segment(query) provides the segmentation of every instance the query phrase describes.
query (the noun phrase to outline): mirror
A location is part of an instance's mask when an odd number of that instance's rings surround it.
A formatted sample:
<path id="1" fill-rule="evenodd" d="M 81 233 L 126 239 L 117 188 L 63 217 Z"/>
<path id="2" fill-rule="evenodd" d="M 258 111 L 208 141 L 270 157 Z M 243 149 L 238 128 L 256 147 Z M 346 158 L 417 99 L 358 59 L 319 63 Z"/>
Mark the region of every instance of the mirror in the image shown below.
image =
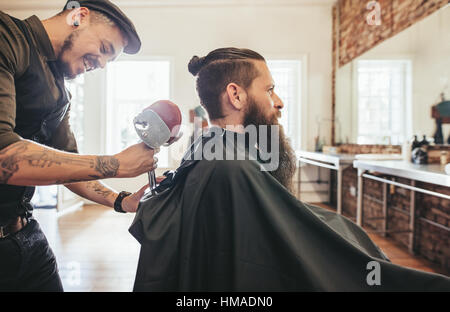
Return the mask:
<path id="1" fill-rule="evenodd" d="M 432 139 L 437 131 L 437 120 L 432 112 L 432 107 L 450 100 L 450 6 L 446 6 L 400 33 L 380 44 L 353 61 L 338 69 L 336 75 L 336 121 L 335 125 L 336 143 L 371 144 L 386 144 L 401 145 L 405 140 L 409 140 L 416 134 L 421 141 L 423 134 Z M 442 122 L 443 143 L 446 143 L 450 134 L 450 124 Z"/>

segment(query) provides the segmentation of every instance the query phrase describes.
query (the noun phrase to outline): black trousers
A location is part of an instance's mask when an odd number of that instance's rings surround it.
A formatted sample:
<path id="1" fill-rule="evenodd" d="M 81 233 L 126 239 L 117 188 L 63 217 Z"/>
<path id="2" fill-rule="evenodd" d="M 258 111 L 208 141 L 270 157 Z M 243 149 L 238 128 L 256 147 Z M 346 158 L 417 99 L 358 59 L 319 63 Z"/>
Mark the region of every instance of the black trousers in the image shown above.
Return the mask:
<path id="1" fill-rule="evenodd" d="M 61 280 L 58 271 L 55 257 L 44 234 L 40 228 L 38 222 L 31 218 L 28 223 L 21 231 L 0 240 L 0 291 L 34 291 L 57 292 L 63 291 Z"/>

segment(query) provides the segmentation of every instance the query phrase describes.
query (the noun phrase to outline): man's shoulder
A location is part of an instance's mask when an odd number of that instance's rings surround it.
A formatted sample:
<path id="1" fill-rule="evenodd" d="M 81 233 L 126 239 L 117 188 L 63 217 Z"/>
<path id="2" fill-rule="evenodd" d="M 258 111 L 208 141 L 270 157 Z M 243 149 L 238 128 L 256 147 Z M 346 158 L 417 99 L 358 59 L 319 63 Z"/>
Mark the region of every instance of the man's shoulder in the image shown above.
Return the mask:
<path id="1" fill-rule="evenodd" d="M 13 20 L 11 16 L 7 14 L 0 10 L 0 54 L 5 58 L 11 62 L 17 64 L 23 64 L 28 58 L 29 50 L 29 46 L 27 41 L 24 35 L 20 29 Z"/>
<path id="2" fill-rule="evenodd" d="M 8 36 L 17 37 L 21 38 L 25 40 L 24 36 L 22 32 L 15 22 L 13 21 L 13 17 L 2 11 L 0 11 L 0 32 Z"/>

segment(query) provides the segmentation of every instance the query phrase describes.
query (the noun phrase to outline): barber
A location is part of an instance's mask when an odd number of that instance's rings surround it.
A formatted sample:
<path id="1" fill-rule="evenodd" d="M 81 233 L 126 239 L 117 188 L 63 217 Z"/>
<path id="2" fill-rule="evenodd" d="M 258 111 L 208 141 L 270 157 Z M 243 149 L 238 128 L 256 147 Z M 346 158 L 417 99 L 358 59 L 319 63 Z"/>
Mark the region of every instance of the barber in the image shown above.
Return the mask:
<path id="1" fill-rule="evenodd" d="M 69 124 L 70 96 L 64 85 L 64 79 L 72 79 L 87 71 L 105 67 L 106 63 L 113 60 L 122 52 L 134 54 L 139 51 L 141 43 L 133 24 L 117 6 L 106 0 L 69 1 L 60 13 L 42 22 L 35 15 L 25 20 L 19 20 L 0 11 L 0 291 L 63 291 L 54 255 L 36 220 L 32 218 L 32 206 L 30 202 L 36 185 L 62 184 L 75 193 L 89 200 L 111 207 L 120 212 L 135 212 L 146 187 L 133 194 L 125 192 L 117 193 L 96 180 L 102 179 L 134 177 L 154 169 L 157 161 L 153 150 L 146 147 L 144 143 L 134 145 L 115 155 L 102 156 L 77 154 L 77 145 Z"/>

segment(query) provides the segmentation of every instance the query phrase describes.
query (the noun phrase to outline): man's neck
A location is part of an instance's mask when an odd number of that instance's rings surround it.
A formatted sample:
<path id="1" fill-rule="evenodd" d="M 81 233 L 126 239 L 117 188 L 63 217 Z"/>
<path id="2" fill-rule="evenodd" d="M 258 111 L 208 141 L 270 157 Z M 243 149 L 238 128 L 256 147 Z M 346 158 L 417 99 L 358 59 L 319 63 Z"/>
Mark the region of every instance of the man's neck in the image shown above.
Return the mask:
<path id="1" fill-rule="evenodd" d="M 245 128 L 242 123 L 242 121 L 235 118 L 225 117 L 227 118 L 211 120 L 211 126 L 215 126 L 232 131 L 240 133 L 243 133 Z"/>
<path id="2" fill-rule="evenodd" d="M 47 33 L 54 51 L 55 55 L 59 55 L 65 40 L 69 34 L 67 30 L 68 24 L 67 26 L 65 22 L 63 17 L 56 16 L 49 19 L 43 20 L 42 23 Z"/>

